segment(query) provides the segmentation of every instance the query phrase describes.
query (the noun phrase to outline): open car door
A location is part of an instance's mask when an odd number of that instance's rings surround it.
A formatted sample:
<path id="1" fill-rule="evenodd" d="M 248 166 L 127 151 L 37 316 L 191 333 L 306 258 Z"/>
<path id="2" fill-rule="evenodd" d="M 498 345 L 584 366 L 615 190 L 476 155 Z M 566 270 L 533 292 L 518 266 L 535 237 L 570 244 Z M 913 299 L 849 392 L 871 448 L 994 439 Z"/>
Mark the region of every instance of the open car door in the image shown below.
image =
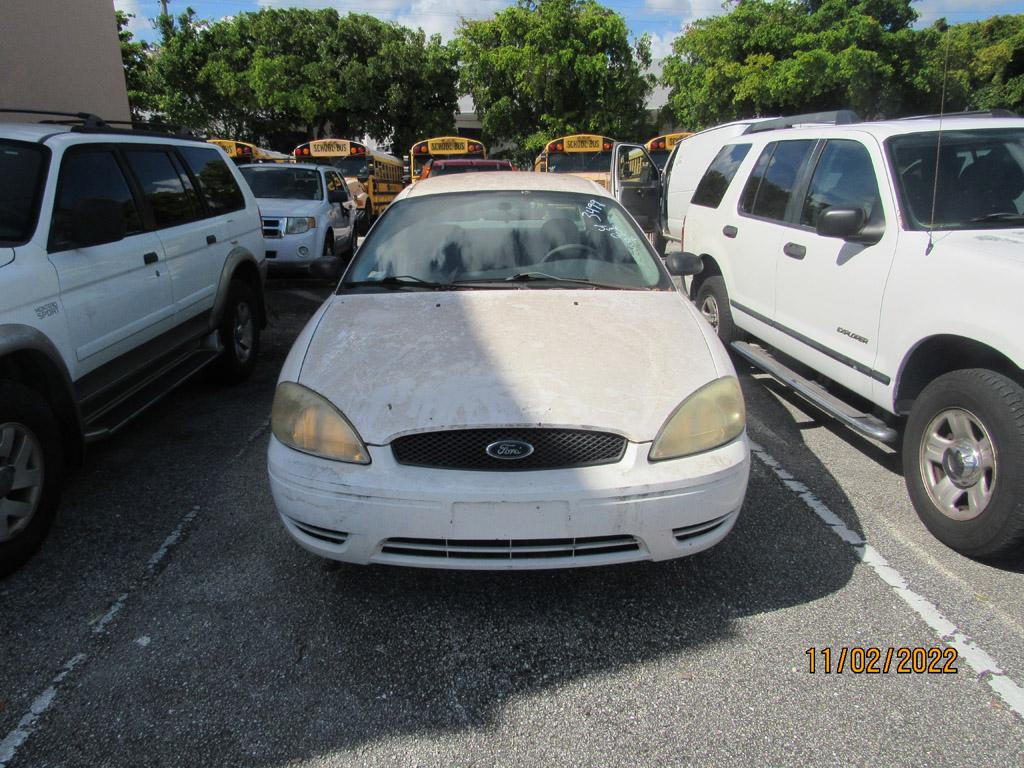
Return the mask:
<path id="1" fill-rule="evenodd" d="M 644 231 L 650 233 L 658 231 L 658 219 L 661 205 L 662 189 L 660 173 L 646 149 L 640 145 L 626 144 L 616 144 L 613 151 L 611 174 L 611 193 L 633 216 Z"/>

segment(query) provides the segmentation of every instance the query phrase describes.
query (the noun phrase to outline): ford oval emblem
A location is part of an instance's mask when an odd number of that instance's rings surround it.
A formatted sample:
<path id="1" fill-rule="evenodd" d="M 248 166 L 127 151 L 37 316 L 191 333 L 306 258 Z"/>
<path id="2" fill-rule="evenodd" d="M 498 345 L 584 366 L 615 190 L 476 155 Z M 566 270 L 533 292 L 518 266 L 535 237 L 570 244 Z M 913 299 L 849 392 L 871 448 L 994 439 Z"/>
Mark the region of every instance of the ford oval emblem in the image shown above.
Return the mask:
<path id="1" fill-rule="evenodd" d="M 534 451 L 534 446 L 524 441 L 516 440 L 500 440 L 487 445 L 485 450 L 487 454 L 493 458 L 503 460 L 516 460 L 525 458 L 531 455 Z"/>

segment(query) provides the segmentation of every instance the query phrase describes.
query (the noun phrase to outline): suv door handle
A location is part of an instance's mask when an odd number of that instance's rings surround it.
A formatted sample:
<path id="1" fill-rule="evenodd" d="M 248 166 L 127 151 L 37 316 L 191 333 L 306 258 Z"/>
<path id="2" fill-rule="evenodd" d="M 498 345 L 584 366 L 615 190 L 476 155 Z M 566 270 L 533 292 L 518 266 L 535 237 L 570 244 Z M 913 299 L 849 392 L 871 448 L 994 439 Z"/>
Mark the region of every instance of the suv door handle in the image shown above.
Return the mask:
<path id="1" fill-rule="evenodd" d="M 158 254 L 155 252 L 149 252 L 143 255 L 145 265 L 149 265 L 154 263 L 158 261 Z"/>
<path id="2" fill-rule="evenodd" d="M 790 242 L 785 244 L 783 250 L 786 255 L 797 260 L 802 260 L 806 254 L 806 247 L 795 243 Z"/>
<path id="3" fill-rule="evenodd" d="M 215 235 L 211 234 L 206 236 L 206 241 L 208 245 L 216 244 L 217 240 L 217 239 Z"/>
<path id="4" fill-rule="evenodd" d="M 738 230 L 735 226 L 729 225 L 724 226 L 722 231 L 725 236 L 730 238 L 734 238 L 738 235 Z"/>

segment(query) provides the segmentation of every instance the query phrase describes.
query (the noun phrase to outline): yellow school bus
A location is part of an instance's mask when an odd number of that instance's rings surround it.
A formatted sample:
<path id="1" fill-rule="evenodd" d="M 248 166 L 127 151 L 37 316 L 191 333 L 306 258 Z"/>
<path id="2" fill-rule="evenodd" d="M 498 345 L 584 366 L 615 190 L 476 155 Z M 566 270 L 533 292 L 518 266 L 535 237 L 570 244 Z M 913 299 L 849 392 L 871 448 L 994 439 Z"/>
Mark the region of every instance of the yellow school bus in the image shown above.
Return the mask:
<path id="1" fill-rule="evenodd" d="M 221 147 L 225 152 L 236 164 L 269 162 L 280 163 L 289 162 L 291 158 L 286 154 L 263 148 L 249 142 L 223 139 L 211 139 L 207 142 Z"/>
<path id="2" fill-rule="evenodd" d="M 545 157 L 544 170 L 550 173 L 568 173 L 593 180 L 609 189 L 612 153 L 616 140 L 604 136 L 588 134 L 574 134 L 549 141 L 542 155 Z"/>
<path id="3" fill-rule="evenodd" d="M 458 159 L 486 159 L 486 149 L 483 144 L 474 140 L 456 136 L 433 137 L 417 142 L 410 148 L 409 157 L 409 166 L 411 182 L 415 184 L 422 176 L 423 166 L 430 160 L 435 158 Z"/>
<path id="4" fill-rule="evenodd" d="M 659 170 L 663 170 L 666 162 L 673 149 L 679 141 L 693 135 L 692 132 L 676 132 L 654 137 L 644 145 Z"/>
<path id="5" fill-rule="evenodd" d="M 300 145 L 294 149 L 293 154 L 296 162 L 307 162 L 328 164 L 337 168 L 345 178 L 350 191 L 361 213 L 359 217 L 360 226 L 363 231 L 387 208 L 402 188 L 402 164 L 399 159 L 389 154 L 366 147 L 363 143 L 342 139 L 329 138 L 314 140 Z"/>
<path id="6" fill-rule="evenodd" d="M 543 152 L 535 158 L 533 165 L 533 172 L 547 172 L 547 158 L 546 153 Z"/>

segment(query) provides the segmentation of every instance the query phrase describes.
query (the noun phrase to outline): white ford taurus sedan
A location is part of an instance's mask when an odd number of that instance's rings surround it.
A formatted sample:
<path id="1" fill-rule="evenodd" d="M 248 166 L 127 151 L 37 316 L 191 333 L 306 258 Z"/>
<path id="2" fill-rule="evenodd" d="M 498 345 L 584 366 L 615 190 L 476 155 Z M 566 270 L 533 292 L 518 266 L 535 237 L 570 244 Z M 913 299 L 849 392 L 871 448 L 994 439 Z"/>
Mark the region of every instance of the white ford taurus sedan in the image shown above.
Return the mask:
<path id="1" fill-rule="evenodd" d="M 722 345 L 696 309 L 674 288 L 670 275 L 629 214 L 604 189 L 585 179 L 544 174 L 492 173 L 444 177 L 407 188 L 373 227 L 334 293 L 301 331 L 283 367 L 273 405 L 268 465 L 273 495 L 284 526 L 298 543 L 317 555 L 355 563 L 474 569 L 554 568 L 676 558 L 705 549 L 724 539 L 737 520 L 750 474 L 744 403 L 732 364 Z M 669 268 L 682 273 L 689 261 L 670 255 Z"/>

